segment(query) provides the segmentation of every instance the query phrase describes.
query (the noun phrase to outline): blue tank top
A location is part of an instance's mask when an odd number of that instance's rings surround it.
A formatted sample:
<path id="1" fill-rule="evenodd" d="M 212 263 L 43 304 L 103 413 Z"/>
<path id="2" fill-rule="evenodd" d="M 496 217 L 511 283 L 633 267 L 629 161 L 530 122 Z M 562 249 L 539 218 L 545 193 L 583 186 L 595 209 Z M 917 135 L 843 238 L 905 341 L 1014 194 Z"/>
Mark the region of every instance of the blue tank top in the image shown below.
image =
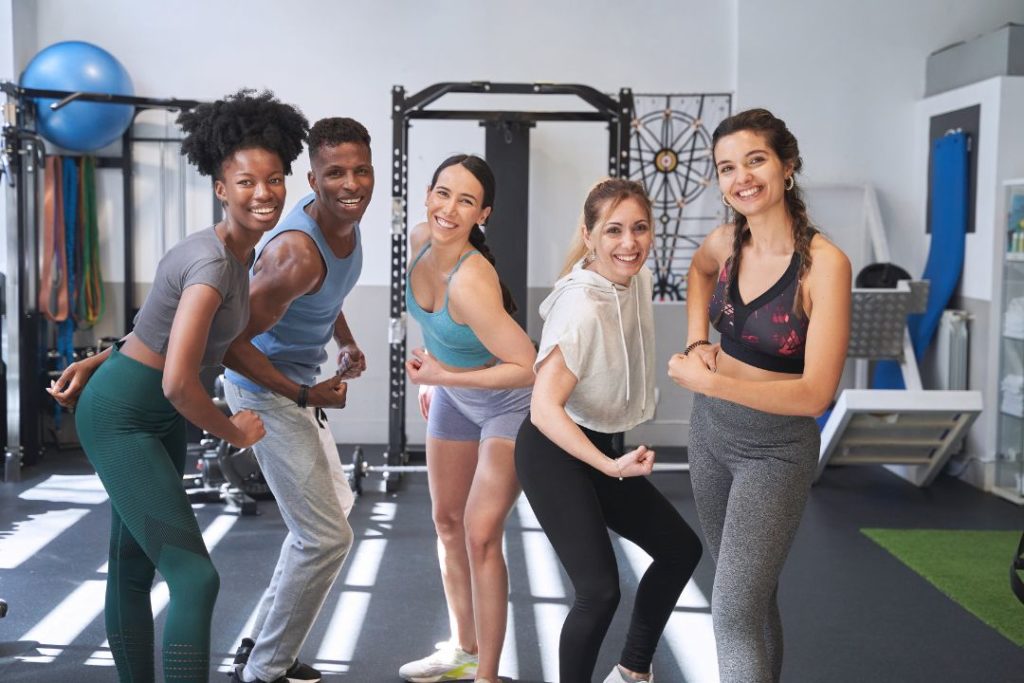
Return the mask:
<path id="1" fill-rule="evenodd" d="M 439 310 L 432 312 L 424 310 L 416 301 L 412 292 L 411 281 L 412 272 L 422 257 L 431 246 L 429 241 L 416 257 L 409 271 L 405 292 L 406 306 L 410 314 L 421 326 L 426 347 L 430 354 L 445 364 L 455 367 L 476 367 L 486 364 L 494 358 L 467 324 L 456 323 L 451 317 L 448 310 L 448 288 L 446 283 L 444 304 Z M 466 258 L 479 251 L 473 250 L 461 256 L 448 278 L 448 283 Z"/>
<path id="2" fill-rule="evenodd" d="M 256 262 L 268 243 L 283 232 L 298 231 L 309 236 L 317 246 L 327 271 L 321 286 L 316 292 L 304 295 L 293 301 L 279 321 L 270 329 L 254 338 L 253 343 L 283 375 L 300 384 L 313 385 L 321 367 L 328 357 L 326 346 L 333 337 L 335 322 L 342 309 L 344 300 L 358 280 L 362 266 L 361 234 L 357 224 L 353 252 L 346 258 L 336 257 L 317 224 L 304 210 L 316 197 L 311 193 L 302 199 L 284 219 L 260 241 L 256 254 Z M 250 391 L 262 392 L 267 390 L 229 369 L 225 375 L 235 384 Z"/>

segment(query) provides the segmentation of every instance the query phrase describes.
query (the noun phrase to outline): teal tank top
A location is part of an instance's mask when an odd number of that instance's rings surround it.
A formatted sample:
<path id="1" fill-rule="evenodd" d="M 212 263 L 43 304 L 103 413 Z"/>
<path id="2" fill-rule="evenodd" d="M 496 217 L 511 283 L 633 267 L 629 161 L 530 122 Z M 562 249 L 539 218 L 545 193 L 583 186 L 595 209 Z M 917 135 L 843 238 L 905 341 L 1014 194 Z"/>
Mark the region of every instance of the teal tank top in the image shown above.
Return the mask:
<path id="1" fill-rule="evenodd" d="M 416 301 L 411 289 L 411 275 L 419 261 L 431 246 L 429 241 L 416 257 L 409 271 L 405 290 L 406 306 L 410 314 L 421 326 L 426 347 L 429 353 L 443 363 L 455 367 L 478 367 L 491 361 L 494 357 L 481 342 L 469 326 L 453 321 L 448 311 L 448 291 L 446 286 L 444 303 L 439 310 L 432 312 L 424 310 Z M 466 258 L 479 251 L 472 250 L 462 256 L 448 277 L 449 282 Z"/>

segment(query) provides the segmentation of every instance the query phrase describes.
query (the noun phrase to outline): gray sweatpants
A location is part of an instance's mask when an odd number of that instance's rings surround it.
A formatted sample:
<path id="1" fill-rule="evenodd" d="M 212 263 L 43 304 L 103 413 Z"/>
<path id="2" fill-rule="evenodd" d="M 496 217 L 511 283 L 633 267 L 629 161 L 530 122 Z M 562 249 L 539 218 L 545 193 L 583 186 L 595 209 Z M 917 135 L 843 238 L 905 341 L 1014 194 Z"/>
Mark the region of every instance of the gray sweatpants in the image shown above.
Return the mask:
<path id="1" fill-rule="evenodd" d="M 354 498 L 341 464 L 336 445 L 328 425 L 319 423 L 312 408 L 299 408 L 293 401 L 272 392 L 258 393 L 248 391 L 226 380 L 225 395 L 232 412 L 249 409 L 259 413 L 267 434 L 253 449 L 264 476 L 275 496 L 280 512 L 288 530 L 271 582 L 262 596 L 251 636 L 256 642 L 246 666 L 245 677 L 276 681 L 293 664 L 339 573 L 353 542 L 353 532 L 347 520 Z"/>
<path id="2" fill-rule="evenodd" d="M 722 683 L 768 683 L 780 680 L 782 666 L 783 634 L 777 599 L 778 579 L 800 521 L 816 469 L 819 449 L 819 430 L 813 418 L 775 415 L 697 394 L 693 408 L 688 451 L 692 485 L 701 526 L 716 566 L 712 600 L 712 613 Z"/>

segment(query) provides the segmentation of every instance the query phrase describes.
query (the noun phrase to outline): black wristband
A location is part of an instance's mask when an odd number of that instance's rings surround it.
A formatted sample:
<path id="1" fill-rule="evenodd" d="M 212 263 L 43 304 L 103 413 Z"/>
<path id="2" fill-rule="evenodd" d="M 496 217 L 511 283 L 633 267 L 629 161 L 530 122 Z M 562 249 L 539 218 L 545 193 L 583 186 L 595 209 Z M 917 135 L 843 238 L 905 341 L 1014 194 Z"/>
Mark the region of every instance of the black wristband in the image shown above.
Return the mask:
<path id="1" fill-rule="evenodd" d="M 686 347 L 683 353 L 684 356 L 686 356 L 693 350 L 699 346 L 706 345 L 711 345 L 710 341 L 706 340 L 697 340 Z"/>
<path id="2" fill-rule="evenodd" d="M 305 384 L 301 384 L 299 389 L 298 396 L 296 401 L 297 405 L 301 408 L 306 408 L 308 400 L 308 394 L 310 386 Z"/>

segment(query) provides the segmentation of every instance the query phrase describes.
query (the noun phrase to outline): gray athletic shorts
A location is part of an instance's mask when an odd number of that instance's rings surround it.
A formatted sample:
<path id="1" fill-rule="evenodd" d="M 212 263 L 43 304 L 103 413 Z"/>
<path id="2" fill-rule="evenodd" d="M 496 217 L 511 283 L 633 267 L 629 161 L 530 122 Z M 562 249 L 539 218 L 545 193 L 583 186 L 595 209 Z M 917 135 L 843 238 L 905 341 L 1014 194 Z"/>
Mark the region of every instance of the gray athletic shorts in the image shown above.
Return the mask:
<path id="1" fill-rule="evenodd" d="M 482 441 L 489 438 L 500 438 L 515 441 L 519 429 L 529 410 L 532 391 L 530 387 L 506 390 L 435 386 L 428 413 L 427 432 L 429 436 L 440 439 L 459 441 Z"/>

